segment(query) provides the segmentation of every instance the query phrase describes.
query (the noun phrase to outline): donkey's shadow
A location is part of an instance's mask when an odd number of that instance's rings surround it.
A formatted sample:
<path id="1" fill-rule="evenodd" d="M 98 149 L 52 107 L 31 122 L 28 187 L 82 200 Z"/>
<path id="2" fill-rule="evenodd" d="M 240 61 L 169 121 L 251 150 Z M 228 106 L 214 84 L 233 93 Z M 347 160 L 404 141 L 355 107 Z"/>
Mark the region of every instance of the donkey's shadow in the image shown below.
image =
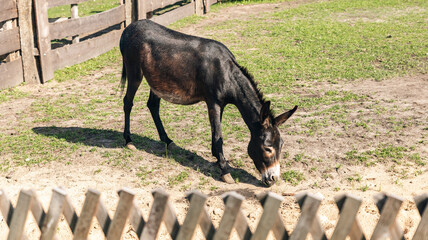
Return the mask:
<path id="1" fill-rule="evenodd" d="M 107 148 L 123 148 L 124 139 L 123 141 L 122 132 L 111 130 L 88 128 L 74 127 L 62 127 L 51 126 L 47 127 L 36 127 L 32 129 L 35 133 L 47 136 L 65 140 L 72 143 L 80 143 L 89 146 Z M 137 150 L 142 150 L 157 156 L 160 157 L 167 157 L 172 159 L 184 166 L 189 167 L 204 174 L 208 177 L 212 177 L 216 180 L 221 181 L 221 172 L 217 164 L 207 160 L 195 153 L 180 147 L 172 151 L 167 151 L 165 143 L 148 138 L 133 134 L 133 142 Z M 243 169 L 231 167 L 231 173 L 235 178 L 239 178 L 239 182 L 243 182 L 258 186 L 263 186 L 259 180 Z"/>

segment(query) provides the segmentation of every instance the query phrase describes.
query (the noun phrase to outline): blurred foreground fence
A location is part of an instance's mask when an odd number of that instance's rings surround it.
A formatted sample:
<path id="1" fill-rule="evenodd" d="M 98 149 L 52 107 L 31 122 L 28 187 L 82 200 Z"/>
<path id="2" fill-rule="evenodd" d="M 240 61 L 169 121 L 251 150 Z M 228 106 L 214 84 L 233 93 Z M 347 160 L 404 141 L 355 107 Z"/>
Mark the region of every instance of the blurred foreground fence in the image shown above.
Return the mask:
<path id="1" fill-rule="evenodd" d="M 118 0 L 118 6 L 103 12 L 95 12 L 91 16 L 79 17 L 79 4 L 89 0 L 1 0 L 0 9 L 0 89 L 16 86 L 22 82 L 33 83 L 43 83 L 53 78 L 55 70 L 82 62 L 106 52 L 119 45 L 119 39 L 124 28 L 134 21 L 141 19 L 150 19 L 163 25 L 167 25 L 180 19 L 194 14 L 202 15 L 208 12 L 211 5 L 217 2 L 217 0 Z M 48 9 L 59 6 L 70 9 L 70 17 L 49 18 Z"/>
<path id="2" fill-rule="evenodd" d="M 172 239 L 191 239 L 198 225 L 206 239 L 228 239 L 234 227 L 241 239 L 266 239 L 271 230 L 276 239 L 305 240 L 310 233 L 314 240 L 327 239 L 317 213 L 323 197 L 309 193 L 296 194 L 296 200 L 300 207 L 301 213 L 295 229 L 289 235 L 278 212 L 283 198 L 273 193 L 268 192 L 258 196 L 263 210 L 255 231 L 250 230 L 247 220 L 241 209 L 244 197 L 234 192 L 230 192 L 223 195 L 225 210 L 218 227 L 214 227 L 205 205 L 208 196 L 196 191 L 190 192 L 187 196 L 189 203 L 188 211 L 183 223 L 179 223 L 173 208 L 169 200 L 169 195 L 160 189 L 154 190 L 152 194 L 154 198 L 148 219 L 144 219 L 139 209 L 134 202 L 134 193 L 128 189 L 122 189 L 119 193 L 120 198 L 113 218 L 110 217 L 100 197 L 100 192 L 93 190 L 88 190 L 80 215 L 76 212 L 65 192 L 58 188 L 53 190 L 50 205 L 46 213 L 34 190 L 21 190 L 15 208 L 7 197 L 4 191 L 0 189 L 0 209 L 9 228 L 8 239 L 28 239 L 24 233 L 28 215 L 31 211 L 37 223 L 41 233 L 40 239 L 57 239 L 55 235 L 61 215 L 63 215 L 75 239 L 87 239 L 91 226 L 94 215 L 99 223 L 106 239 L 120 239 L 125 225 L 129 221 L 139 238 L 145 240 L 156 239 L 161 223 L 164 223 Z M 375 196 L 375 201 L 380 213 L 380 217 L 370 239 L 403 239 L 403 232 L 396 219 L 403 201 L 398 197 L 382 193 Z M 367 239 L 356 217 L 360 206 L 362 202 L 360 198 L 347 194 L 335 197 L 340 216 L 331 239 Z M 420 222 L 412 239 L 417 240 L 428 239 L 428 194 L 423 194 L 414 198 L 421 217 Z"/>

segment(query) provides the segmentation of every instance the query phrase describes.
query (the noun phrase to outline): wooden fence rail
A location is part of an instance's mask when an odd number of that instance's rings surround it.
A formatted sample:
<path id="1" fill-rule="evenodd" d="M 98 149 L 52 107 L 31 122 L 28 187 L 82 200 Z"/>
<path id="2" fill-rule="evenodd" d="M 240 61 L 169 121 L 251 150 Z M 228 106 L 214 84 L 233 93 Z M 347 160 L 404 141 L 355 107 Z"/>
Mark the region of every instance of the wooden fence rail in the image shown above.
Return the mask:
<path id="1" fill-rule="evenodd" d="M 148 18 L 163 25 L 167 25 L 184 17 L 196 14 L 202 15 L 209 10 L 209 6 L 217 2 L 217 0 L 118 0 L 119 6 L 103 12 L 84 17 L 79 17 L 79 4 L 89 0 L 4 0 L 0 6 L 0 56 L 0 89 L 15 86 L 23 82 L 34 83 L 46 82 L 54 77 L 54 71 L 69 66 L 82 62 L 106 52 L 119 45 L 119 40 L 123 29 L 133 21 Z M 47 9 L 63 5 L 71 5 L 71 18 L 49 19 Z M 33 22 L 33 11 L 35 21 Z"/>
<path id="2" fill-rule="evenodd" d="M 41 232 L 40 239 L 57 239 L 55 235 L 61 216 L 63 216 L 75 239 L 87 239 L 94 216 L 98 221 L 106 239 L 120 239 L 127 222 L 131 224 L 138 238 L 146 240 L 156 240 L 162 221 L 172 239 L 186 240 L 192 238 L 198 225 L 206 239 L 212 239 L 216 240 L 229 239 L 231 233 L 234 228 L 240 239 L 253 240 L 266 239 L 271 230 L 276 239 L 305 240 L 309 233 L 314 240 L 328 239 L 320 223 L 317 213 L 322 200 L 322 196 L 306 193 L 296 195 L 296 200 L 301 209 L 299 220 L 289 236 L 278 210 L 284 198 L 268 191 L 258 196 L 263 212 L 254 231 L 250 229 L 246 218 L 241 209 L 244 197 L 234 192 L 227 193 L 222 196 L 225 207 L 224 213 L 217 228 L 213 225 L 205 205 L 207 196 L 197 191 L 193 191 L 187 194 L 189 205 L 184 221 L 180 225 L 169 199 L 169 195 L 161 189 L 154 190 L 152 194 L 154 199 L 147 222 L 143 217 L 134 200 L 135 194 L 129 189 L 123 189 L 119 191 L 119 200 L 113 218 L 110 217 L 100 197 L 100 192 L 93 190 L 87 191 L 85 200 L 80 215 L 76 212 L 64 190 L 56 187 L 53 191 L 49 208 L 46 213 L 34 190 L 21 190 L 15 208 L 2 190 L 0 190 L 0 209 L 9 228 L 8 240 L 28 239 L 24 232 L 28 215 L 32 213 Z M 336 196 L 335 201 L 339 210 L 339 218 L 331 238 L 335 240 L 344 240 L 348 237 L 352 240 L 367 239 L 357 219 L 357 213 L 362 202 L 360 198 L 349 194 Z M 370 239 L 404 239 L 403 232 L 396 219 L 403 200 L 397 196 L 381 193 L 375 196 L 375 201 L 380 213 L 380 217 Z M 421 217 L 420 222 L 412 239 L 417 240 L 428 239 L 428 193 L 415 197 L 415 202 Z"/>

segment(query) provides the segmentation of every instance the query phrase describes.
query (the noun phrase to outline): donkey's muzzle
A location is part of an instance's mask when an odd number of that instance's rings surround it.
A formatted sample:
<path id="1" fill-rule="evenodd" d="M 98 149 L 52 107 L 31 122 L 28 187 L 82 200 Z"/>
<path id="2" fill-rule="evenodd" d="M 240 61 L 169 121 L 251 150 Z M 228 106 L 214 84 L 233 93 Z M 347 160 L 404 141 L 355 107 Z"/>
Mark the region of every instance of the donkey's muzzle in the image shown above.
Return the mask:
<path id="1" fill-rule="evenodd" d="M 275 182 L 279 180 L 280 171 L 280 167 L 279 164 L 275 164 L 269 168 L 264 172 L 262 174 L 262 181 L 265 185 L 270 186 L 272 186 Z"/>

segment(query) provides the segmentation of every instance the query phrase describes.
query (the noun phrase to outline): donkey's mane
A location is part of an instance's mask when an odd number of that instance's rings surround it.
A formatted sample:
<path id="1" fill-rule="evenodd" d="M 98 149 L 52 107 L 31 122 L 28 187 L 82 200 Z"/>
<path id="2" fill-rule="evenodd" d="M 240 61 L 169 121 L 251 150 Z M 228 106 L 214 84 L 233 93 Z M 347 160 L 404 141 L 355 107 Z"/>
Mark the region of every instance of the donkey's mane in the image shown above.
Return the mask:
<path id="1" fill-rule="evenodd" d="M 250 82 L 256 93 L 259 100 L 262 105 L 266 103 L 267 101 L 264 97 L 263 93 L 260 90 L 258 86 L 258 84 L 254 79 L 253 75 L 250 73 L 249 73 L 248 69 L 238 64 L 237 65 L 241 71 L 246 77 Z M 274 121 L 274 115 L 271 109 L 269 109 L 269 114 L 271 118 L 272 121 Z"/>

